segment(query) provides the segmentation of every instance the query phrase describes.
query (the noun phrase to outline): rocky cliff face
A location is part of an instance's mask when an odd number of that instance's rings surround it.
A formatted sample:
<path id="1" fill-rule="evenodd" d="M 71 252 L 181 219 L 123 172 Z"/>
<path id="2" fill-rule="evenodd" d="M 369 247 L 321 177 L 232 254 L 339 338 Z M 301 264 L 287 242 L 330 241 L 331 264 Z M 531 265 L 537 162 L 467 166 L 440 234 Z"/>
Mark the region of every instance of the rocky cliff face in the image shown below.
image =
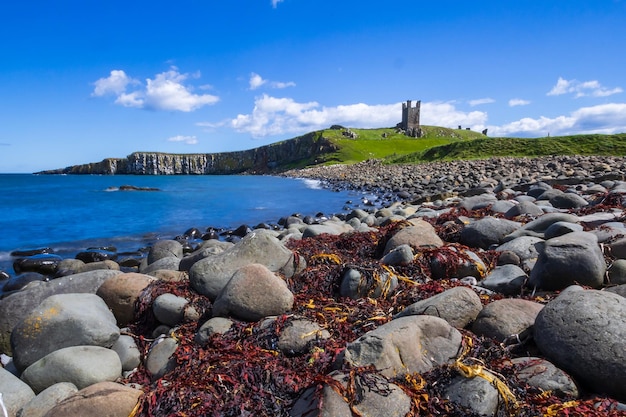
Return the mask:
<path id="1" fill-rule="evenodd" d="M 317 131 L 289 140 L 245 151 L 218 153 L 192 154 L 171 154 L 152 152 L 136 152 L 124 158 L 109 158 L 99 162 L 72 166 L 61 169 L 38 172 L 38 174 L 102 174 L 107 175 L 124 174 L 147 175 L 196 175 L 252 173 L 259 174 L 278 172 L 286 169 L 295 164 L 302 163 L 336 150 L 335 145 L 325 139 Z"/>

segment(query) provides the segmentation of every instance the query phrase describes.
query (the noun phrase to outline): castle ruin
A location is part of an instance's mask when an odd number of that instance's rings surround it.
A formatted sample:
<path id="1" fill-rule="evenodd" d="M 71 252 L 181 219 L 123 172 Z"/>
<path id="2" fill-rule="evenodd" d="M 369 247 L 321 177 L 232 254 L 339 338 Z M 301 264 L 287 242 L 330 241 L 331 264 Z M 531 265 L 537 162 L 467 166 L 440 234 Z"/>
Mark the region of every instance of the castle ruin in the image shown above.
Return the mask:
<path id="1" fill-rule="evenodd" d="M 398 127 L 404 131 L 405 135 L 412 137 L 422 137 L 422 131 L 420 125 L 420 109 L 421 101 L 417 101 L 414 108 L 412 104 L 411 100 L 407 100 L 407 102 L 402 104 L 402 122 L 398 124 Z"/>

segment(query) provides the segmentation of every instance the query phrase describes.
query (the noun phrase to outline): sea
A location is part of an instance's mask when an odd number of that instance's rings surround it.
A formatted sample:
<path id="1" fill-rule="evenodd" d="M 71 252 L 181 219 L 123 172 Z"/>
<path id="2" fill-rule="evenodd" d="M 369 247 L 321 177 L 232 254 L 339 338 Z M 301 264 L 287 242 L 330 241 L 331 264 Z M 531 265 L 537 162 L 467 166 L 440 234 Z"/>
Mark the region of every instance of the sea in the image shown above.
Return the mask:
<path id="1" fill-rule="evenodd" d="M 191 228 L 197 228 L 203 231 L 212 228 L 229 230 L 242 225 L 254 226 L 260 223 L 277 224 L 280 218 L 293 214 L 307 215 L 344 213 L 358 205 L 359 200 L 368 198 L 355 191 L 330 191 L 320 181 L 269 176 L 214 175 L 208 176 L 128 176 L 0 174 L 0 269 L 14 276 L 12 251 L 48 248 L 65 258 L 72 257 L 78 252 L 90 247 L 115 246 L 119 252 L 138 250 L 160 239 L 171 239 Z M 143 188 L 153 188 L 159 191 L 124 191 L 119 188 L 126 185 Z"/>

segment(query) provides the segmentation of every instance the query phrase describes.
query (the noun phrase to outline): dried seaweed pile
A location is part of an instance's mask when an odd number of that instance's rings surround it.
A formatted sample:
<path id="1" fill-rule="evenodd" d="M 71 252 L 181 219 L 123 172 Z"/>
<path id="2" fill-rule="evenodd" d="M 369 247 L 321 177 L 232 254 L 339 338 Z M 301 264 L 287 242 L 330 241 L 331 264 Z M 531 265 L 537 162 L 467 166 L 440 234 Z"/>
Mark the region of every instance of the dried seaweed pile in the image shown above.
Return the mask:
<path id="1" fill-rule="evenodd" d="M 429 264 L 433 257 L 441 257 L 451 275 L 463 256 L 461 251 L 452 249 L 456 244 L 421 252 L 410 265 L 392 268 L 381 265 L 379 261 L 386 242 L 402 224 L 392 224 L 376 232 L 347 234 L 339 236 L 324 235 L 290 243 L 290 248 L 307 262 L 307 269 L 287 282 L 295 298 L 294 309 L 288 314 L 256 323 L 237 322 L 225 335 L 213 335 L 206 345 L 201 346 L 193 341 L 199 326 L 211 315 L 211 302 L 190 290 L 187 282 L 155 284 L 139 306 L 139 321 L 130 329 L 138 337 L 145 352 L 152 341 L 148 338 L 156 324 L 149 307 L 152 300 L 161 293 L 168 292 L 187 297 L 204 315 L 200 321 L 179 327 L 172 334 L 180 344 L 174 355 L 177 367 L 163 377 L 153 381 L 143 365 L 125 381 L 143 384 L 145 391 L 133 416 L 287 416 L 294 402 L 306 388 L 330 385 L 350 403 L 359 402 L 351 381 L 345 389 L 326 375 L 333 370 L 333 362 L 346 345 L 365 333 L 390 320 L 393 315 L 412 303 L 435 295 L 461 283 L 450 279 L 432 280 Z M 412 399 L 412 415 L 472 415 L 443 398 L 441 390 L 446 381 L 462 372 L 479 372 L 485 368 L 495 374 L 510 398 L 502 403 L 501 415 L 535 416 L 540 415 L 611 416 L 612 401 L 595 398 L 576 401 L 558 398 L 523 384 L 517 379 L 515 367 L 509 362 L 511 349 L 490 339 L 480 338 L 467 331 L 463 331 L 465 347 L 464 357 L 455 364 L 440 367 L 421 375 L 415 374 L 388 381 L 399 385 Z M 363 298 L 355 300 L 338 296 L 339 281 L 345 268 L 357 269 L 364 277 L 365 285 L 380 279 L 383 274 L 393 274 L 398 278 L 399 286 L 384 299 Z M 277 342 L 285 326 L 295 318 L 306 318 L 315 322 L 330 333 L 330 338 L 313 340 L 304 354 L 289 354 L 278 349 Z M 479 252 L 486 265 L 493 266 L 494 253 Z M 353 379 L 357 372 L 367 381 L 368 369 L 347 370 Z M 452 236 L 454 230 L 440 218 L 437 229 L 447 228 Z M 483 302 L 490 302 L 489 297 L 483 296 Z"/>

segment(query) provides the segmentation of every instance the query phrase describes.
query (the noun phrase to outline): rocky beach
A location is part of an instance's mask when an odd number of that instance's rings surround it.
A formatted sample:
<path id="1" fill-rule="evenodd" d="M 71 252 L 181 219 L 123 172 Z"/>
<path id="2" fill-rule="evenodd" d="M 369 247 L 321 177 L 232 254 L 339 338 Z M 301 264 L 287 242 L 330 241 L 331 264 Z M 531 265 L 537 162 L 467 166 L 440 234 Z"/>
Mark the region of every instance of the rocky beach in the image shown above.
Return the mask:
<path id="1" fill-rule="evenodd" d="M 1 282 L 5 295 L 0 301 L 0 400 L 5 416 L 354 416 L 625 416 L 626 408 L 626 159 L 614 157 L 555 156 L 539 158 L 507 158 L 412 165 L 385 165 L 376 159 L 353 165 L 335 165 L 285 172 L 286 176 L 321 180 L 327 188 L 360 190 L 370 196 L 345 214 L 307 217 L 287 213 L 275 223 L 241 228 L 225 238 L 214 232 L 191 229 L 171 239 L 162 239 L 133 258 L 116 258 L 114 247 L 88 250 L 75 258 L 45 262 L 45 253 L 21 253 L 21 274 Z"/>

